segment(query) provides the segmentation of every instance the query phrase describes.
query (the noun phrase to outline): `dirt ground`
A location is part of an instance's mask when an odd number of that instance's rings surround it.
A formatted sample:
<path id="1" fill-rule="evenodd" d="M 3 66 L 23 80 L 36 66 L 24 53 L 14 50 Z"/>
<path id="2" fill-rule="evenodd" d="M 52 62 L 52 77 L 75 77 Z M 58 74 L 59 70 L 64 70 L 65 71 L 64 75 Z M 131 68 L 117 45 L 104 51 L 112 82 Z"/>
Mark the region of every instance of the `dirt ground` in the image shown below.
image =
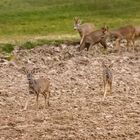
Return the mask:
<path id="1" fill-rule="evenodd" d="M 28 94 L 28 82 L 26 76 L 10 62 L 0 62 L 0 140 L 140 140 L 140 46 L 138 46 L 134 54 L 131 52 L 125 52 L 123 51 L 121 55 L 115 52 L 111 52 L 107 53 L 99 51 L 95 53 L 93 48 L 88 52 L 84 51 L 80 53 L 76 51 L 77 46 L 71 46 L 61 45 L 57 47 L 51 46 L 44 46 L 29 50 L 20 50 L 17 57 L 19 67 L 31 65 L 39 70 L 34 75 L 35 78 L 42 77 L 47 77 L 51 83 L 51 88 L 50 107 L 44 109 L 44 99 L 42 95 L 40 95 L 39 102 L 40 109 L 36 109 L 36 103 L 35 96 Z M 106 98 L 103 102 L 103 92 L 102 69 L 101 63 L 103 59 L 106 64 L 114 63 L 112 70 L 113 74 L 113 94 L 107 94 Z M 23 110 L 24 105 L 28 97 L 30 96 L 32 99 L 26 111 Z"/>

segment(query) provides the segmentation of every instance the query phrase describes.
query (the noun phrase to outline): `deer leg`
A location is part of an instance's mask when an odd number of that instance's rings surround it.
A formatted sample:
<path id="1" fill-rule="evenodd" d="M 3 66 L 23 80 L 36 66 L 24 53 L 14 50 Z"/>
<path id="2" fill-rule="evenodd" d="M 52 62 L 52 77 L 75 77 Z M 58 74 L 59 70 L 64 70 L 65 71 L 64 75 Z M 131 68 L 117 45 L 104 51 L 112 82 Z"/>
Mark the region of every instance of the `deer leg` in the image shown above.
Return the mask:
<path id="1" fill-rule="evenodd" d="M 47 100 L 48 98 L 48 102 L 47 103 L 49 107 L 50 105 L 49 101 L 50 95 L 50 91 L 48 91 L 48 92 L 47 96 L 48 94 Z"/>
<path id="2" fill-rule="evenodd" d="M 131 41 L 127 40 L 127 49 L 128 53 L 130 49 L 130 42 Z"/>
<path id="3" fill-rule="evenodd" d="M 82 36 L 80 42 L 80 44 L 82 44 L 84 37 L 85 36 Z"/>
<path id="4" fill-rule="evenodd" d="M 134 54 L 135 48 L 135 42 L 133 38 L 132 41 L 133 52 Z"/>
<path id="5" fill-rule="evenodd" d="M 110 94 L 112 94 L 112 82 L 110 82 L 109 85 L 110 90 Z"/>
<path id="6" fill-rule="evenodd" d="M 23 110 L 26 110 L 28 106 L 29 101 L 30 99 L 29 100 L 30 96 L 26 101 L 25 105 Z"/>
<path id="7" fill-rule="evenodd" d="M 106 38 L 104 38 L 100 40 L 100 44 L 105 48 L 103 49 L 107 49 L 107 47 L 108 47 L 106 43 Z"/>
<path id="8" fill-rule="evenodd" d="M 90 45 L 89 43 L 85 43 L 85 47 L 87 48 L 87 51 L 89 51 Z"/>
<path id="9" fill-rule="evenodd" d="M 105 94 L 105 81 L 103 81 L 103 90 Z"/>
<path id="10" fill-rule="evenodd" d="M 44 99 L 44 108 L 46 108 L 46 100 L 47 96 L 45 92 L 43 93 Z"/>
<path id="11" fill-rule="evenodd" d="M 26 110 L 28 106 L 30 99 L 31 101 L 31 96 L 29 94 L 29 97 L 27 99 L 23 110 Z"/>
<path id="12" fill-rule="evenodd" d="M 107 84 L 105 84 L 104 90 L 104 94 L 103 101 L 105 99 L 107 92 Z"/>
<path id="13" fill-rule="evenodd" d="M 93 42 L 95 43 L 90 44 L 90 48 L 91 47 L 97 44 L 98 43 Z M 97 49 L 97 45 L 95 48 L 95 54 L 96 56 Z"/>
<path id="14" fill-rule="evenodd" d="M 37 110 L 38 108 L 38 104 L 39 94 L 36 94 L 36 98 Z"/>

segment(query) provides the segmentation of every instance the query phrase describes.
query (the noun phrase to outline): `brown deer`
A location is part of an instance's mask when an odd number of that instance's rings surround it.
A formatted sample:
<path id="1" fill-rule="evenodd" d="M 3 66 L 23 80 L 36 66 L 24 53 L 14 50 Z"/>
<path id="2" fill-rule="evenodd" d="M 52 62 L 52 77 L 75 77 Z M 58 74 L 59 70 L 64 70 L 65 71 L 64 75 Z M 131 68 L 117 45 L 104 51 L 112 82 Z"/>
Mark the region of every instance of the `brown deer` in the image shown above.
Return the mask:
<path id="1" fill-rule="evenodd" d="M 50 93 L 49 89 L 50 85 L 50 81 L 48 79 L 44 78 L 34 79 L 32 74 L 36 71 L 33 71 L 36 69 L 30 70 L 25 69 L 27 68 L 22 68 L 22 70 L 27 76 L 27 78 L 29 86 L 29 94 L 34 94 L 36 95 L 36 99 L 37 107 L 38 109 L 38 105 L 39 95 L 41 94 L 43 95 L 45 100 L 45 104 L 44 108 L 46 108 L 46 99 L 48 99 L 47 105 L 49 106 L 49 101 Z M 25 110 L 26 110 L 28 105 L 29 100 L 29 98 L 26 102 L 24 109 Z"/>
<path id="2" fill-rule="evenodd" d="M 107 33 L 108 29 L 105 27 L 104 27 L 99 30 L 94 31 L 90 33 L 87 35 L 85 35 L 81 41 L 79 49 L 79 51 L 84 50 L 82 49 L 87 48 L 87 52 L 88 51 L 90 47 L 96 44 L 100 43 L 101 40 L 103 40 Z"/>
<path id="3" fill-rule="evenodd" d="M 84 23 L 82 24 L 80 19 L 78 18 L 74 18 L 74 30 L 77 30 L 79 33 L 81 38 L 86 35 L 96 30 L 96 28 L 94 24 L 90 23 Z"/>
<path id="4" fill-rule="evenodd" d="M 103 62 L 102 61 L 103 75 L 103 83 L 104 91 L 104 95 L 103 99 L 105 99 L 107 92 L 109 86 L 109 90 L 111 94 L 112 92 L 112 82 L 113 78 L 111 69 L 110 69 L 113 65 L 113 63 L 112 63 L 108 66 Z"/>
<path id="5" fill-rule="evenodd" d="M 84 23 L 82 24 L 81 20 L 78 18 L 74 18 L 74 30 L 77 30 L 78 31 L 81 38 L 80 45 L 84 37 L 85 36 L 95 31 L 96 29 L 95 25 L 91 23 Z M 100 41 L 99 43 L 106 49 L 107 48 L 106 39 L 105 38 L 101 40 Z"/>
<path id="6" fill-rule="evenodd" d="M 118 29 L 116 29 L 109 31 L 110 35 L 111 38 L 115 38 L 116 40 L 116 46 L 115 44 L 116 47 L 119 51 L 119 53 L 121 48 L 120 47 L 120 42 L 122 39 L 126 39 L 127 41 L 127 46 L 129 49 L 129 46 L 132 46 L 134 51 L 134 45 L 135 31 L 135 27 L 131 25 L 126 25 L 128 26 L 121 27 Z"/>

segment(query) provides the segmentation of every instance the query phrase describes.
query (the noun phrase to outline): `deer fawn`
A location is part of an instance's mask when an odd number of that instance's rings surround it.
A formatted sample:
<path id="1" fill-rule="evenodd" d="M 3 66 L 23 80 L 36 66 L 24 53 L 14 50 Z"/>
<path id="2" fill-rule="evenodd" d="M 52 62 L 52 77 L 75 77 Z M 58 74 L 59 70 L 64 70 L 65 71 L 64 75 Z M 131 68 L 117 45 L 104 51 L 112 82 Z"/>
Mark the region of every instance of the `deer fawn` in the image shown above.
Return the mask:
<path id="1" fill-rule="evenodd" d="M 39 93 L 40 94 L 42 94 L 43 95 L 45 100 L 45 104 L 44 108 L 46 108 L 46 99 L 48 99 L 47 105 L 49 106 L 49 101 L 50 93 L 49 88 L 50 84 L 49 80 L 44 78 L 34 79 L 32 74 L 34 73 L 34 69 L 30 71 L 24 68 L 23 69 L 24 72 L 27 76 L 27 78 L 29 86 L 29 92 L 30 94 L 34 94 L 36 95 L 36 99 L 37 107 L 38 108 Z M 24 110 L 26 110 L 28 105 L 29 100 L 27 100 L 25 105 Z"/>
<path id="2" fill-rule="evenodd" d="M 96 29 L 95 25 L 91 23 L 84 23 L 82 24 L 80 19 L 78 18 L 74 18 L 74 30 L 77 30 L 79 33 L 81 38 L 80 45 L 84 37 L 85 36 L 95 31 Z M 99 43 L 106 49 L 107 48 L 106 39 L 105 38 L 101 40 L 100 41 Z"/>
<path id="3" fill-rule="evenodd" d="M 105 99 L 108 88 L 109 86 L 109 90 L 111 94 L 112 92 L 112 82 L 113 78 L 112 73 L 110 68 L 113 66 L 113 63 L 108 66 L 104 64 L 106 63 L 102 62 L 103 72 L 103 81 L 104 91 L 104 95 L 103 99 Z"/>
<path id="4" fill-rule="evenodd" d="M 126 39 L 127 41 L 127 47 L 129 47 L 129 45 L 133 47 L 133 51 L 134 49 L 134 43 L 135 31 L 135 27 L 131 25 L 126 25 L 128 26 L 121 27 L 118 29 L 112 30 L 111 29 L 110 34 L 111 39 L 112 37 L 116 39 L 116 46 L 115 44 L 116 47 L 119 51 L 120 54 L 120 48 L 121 50 L 120 46 L 120 42 L 122 39 Z"/>
<path id="5" fill-rule="evenodd" d="M 94 31 L 90 33 L 87 35 L 85 35 L 81 41 L 79 49 L 79 51 L 84 50 L 82 49 L 87 48 L 87 52 L 88 51 L 90 47 L 98 43 L 100 43 L 101 40 L 104 39 L 105 35 L 106 36 L 108 29 L 105 27 L 104 27 L 99 30 Z"/>

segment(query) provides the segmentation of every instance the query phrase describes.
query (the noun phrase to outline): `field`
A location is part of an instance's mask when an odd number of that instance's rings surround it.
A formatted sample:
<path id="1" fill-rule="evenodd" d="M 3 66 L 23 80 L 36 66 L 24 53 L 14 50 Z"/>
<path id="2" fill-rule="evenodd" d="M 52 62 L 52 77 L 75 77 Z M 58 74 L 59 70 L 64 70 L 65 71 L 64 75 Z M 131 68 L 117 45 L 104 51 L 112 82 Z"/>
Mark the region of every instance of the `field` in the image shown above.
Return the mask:
<path id="1" fill-rule="evenodd" d="M 140 25 L 140 1 L 138 0 L 85 0 L 76 1 L 74 0 L 50 0 L 52 1 L 44 0 L 0 0 L 0 18 L 1 16 L 0 25 L 0 39 L 2 43 L 10 43 L 19 44 L 28 40 L 39 38 L 53 40 L 57 39 L 74 38 L 79 38 L 78 34 L 73 30 L 73 18 L 77 16 L 81 18 L 85 22 L 92 22 L 99 28 L 105 24 L 106 24 L 111 28 L 117 27 L 126 24 L 131 24 Z"/>
<path id="2" fill-rule="evenodd" d="M 89 52 L 84 51 L 80 53 L 76 51 L 78 46 L 70 46 L 62 45 L 57 47 L 44 45 L 44 46 L 28 50 L 21 50 L 18 54 L 19 61 L 18 63 L 19 67 L 28 66 L 39 68 L 39 70 L 34 74 L 35 78 L 41 77 L 46 77 L 50 79 L 51 83 L 51 89 L 50 106 L 46 109 L 43 108 L 44 104 L 44 100 L 42 96 L 40 96 L 39 103 L 40 109 L 36 109 L 35 95 L 28 95 L 28 85 L 26 76 L 19 70 L 13 66 L 11 62 L 0 62 L 0 76 L 1 80 L 0 89 L 0 140 L 68 140 L 139 140 L 140 136 L 140 68 L 140 50 L 139 45 L 134 55 L 129 52 L 125 52 L 121 55 L 112 52 L 107 55 L 102 54 L 100 51 L 95 55 L 93 49 Z M 113 73 L 113 94 L 107 94 L 106 98 L 103 102 L 103 93 L 102 70 L 101 63 L 103 59 L 108 64 L 115 62 L 112 69 Z M 28 97 L 32 98 L 26 111 L 22 110 Z M 26 62 L 30 61 L 30 63 Z"/>
<path id="3" fill-rule="evenodd" d="M 77 51 L 79 40 L 79 36 L 77 32 L 73 30 L 73 18 L 77 16 L 81 18 L 84 22 L 93 22 L 99 28 L 106 24 L 111 28 L 115 28 L 124 25 L 129 24 L 140 25 L 140 0 L 134 0 L 74 0 L 0 0 L 0 88 L 0 140 L 140 140 L 140 41 L 137 40 L 134 52 L 131 50 L 127 51 L 122 45 L 122 53 L 118 54 L 113 48 L 108 47 L 106 51 L 98 45 L 97 52 L 93 46 L 88 52 L 84 50 L 81 52 Z M 50 90 L 51 94 L 50 101 L 50 106 L 44 109 L 44 98 L 40 94 L 39 101 L 39 109 L 36 108 L 36 104 L 35 95 L 29 95 L 27 76 L 21 70 L 22 67 L 32 67 L 38 69 L 33 78 L 46 77 L 51 81 Z M 113 90 L 112 94 L 107 93 L 107 97 L 103 101 L 103 92 L 102 61 L 109 65 L 113 62 L 112 72 L 113 74 Z M 27 110 L 23 110 L 27 98 L 31 98 Z M 15 67 L 15 62 L 18 67 Z"/>

